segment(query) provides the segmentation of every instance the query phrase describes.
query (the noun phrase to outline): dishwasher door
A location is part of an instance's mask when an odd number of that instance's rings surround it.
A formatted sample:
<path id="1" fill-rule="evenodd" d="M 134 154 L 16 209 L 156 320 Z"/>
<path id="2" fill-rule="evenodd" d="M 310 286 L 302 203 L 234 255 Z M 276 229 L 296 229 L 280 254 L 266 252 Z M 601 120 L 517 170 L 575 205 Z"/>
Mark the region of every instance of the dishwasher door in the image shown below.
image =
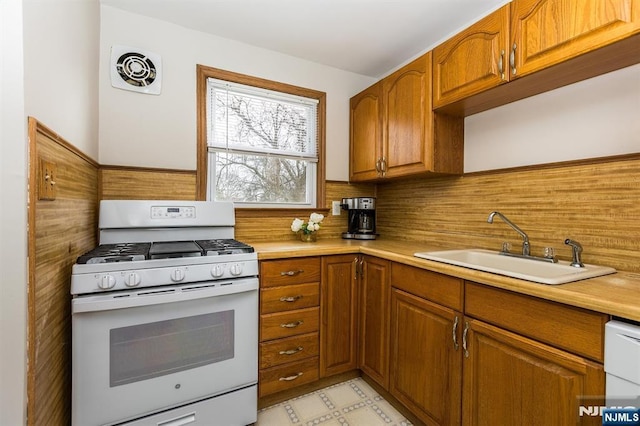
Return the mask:
<path id="1" fill-rule="evenodd" d="M 606 374 L 606 391 L 607 405 L 618 399 L 634 399 L 640 397 L 640 325 L 616 320 L 611 320 L 605 326 L 605 354 L 604 367 Z"/>

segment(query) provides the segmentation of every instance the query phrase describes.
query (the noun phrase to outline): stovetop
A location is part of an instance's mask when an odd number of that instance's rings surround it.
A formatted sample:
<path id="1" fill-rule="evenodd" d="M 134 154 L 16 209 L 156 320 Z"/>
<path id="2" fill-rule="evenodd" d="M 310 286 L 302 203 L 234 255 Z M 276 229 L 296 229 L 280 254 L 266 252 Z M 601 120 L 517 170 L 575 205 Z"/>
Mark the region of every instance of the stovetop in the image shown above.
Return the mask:
<path id="1" fill-rule="evenodd" d="M 129 243 L 103 244 L 77 258 L 77 264 L 91 264 L 114 263 L 173 258 L 209 256 L 220 256 L 234 254 L 253 253 L 254 249 L 249 245 L 233 239 L 212 239 L 208 240 L 182 241 Z"/>

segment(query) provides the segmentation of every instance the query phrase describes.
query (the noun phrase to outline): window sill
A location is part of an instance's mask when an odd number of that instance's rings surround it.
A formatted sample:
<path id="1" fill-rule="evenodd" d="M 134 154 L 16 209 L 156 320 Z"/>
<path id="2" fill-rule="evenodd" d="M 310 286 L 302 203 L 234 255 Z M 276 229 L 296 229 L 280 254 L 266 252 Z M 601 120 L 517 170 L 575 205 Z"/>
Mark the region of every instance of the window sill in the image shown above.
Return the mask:
<path id="1" fill-rule="evenodd" d="M 251 218 L 262 217 L 285 216 L 297 217 L 303 216 L 307 216 L 314 212 L 322 214 L 326 216 L 330 213 L 330 209 L 325 207 L 326 208 L 253 208 L 235 208 L 235 214 L 236 218 Z"/>

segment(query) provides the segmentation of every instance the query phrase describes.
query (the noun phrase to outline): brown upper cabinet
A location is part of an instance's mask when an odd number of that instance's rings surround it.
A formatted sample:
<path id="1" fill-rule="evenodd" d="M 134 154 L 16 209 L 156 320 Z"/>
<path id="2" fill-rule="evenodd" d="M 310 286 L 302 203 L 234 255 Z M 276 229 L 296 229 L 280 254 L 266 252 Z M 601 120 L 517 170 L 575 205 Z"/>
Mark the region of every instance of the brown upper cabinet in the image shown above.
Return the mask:
<path id="1" fill-rule="evenodd" d="M 514 0 L 511 4 L 511 36 L 510 55 L 513 55 L 513 64 L 509 66 L 511 78 L 516 78 L 556 64 L 623 39 L 640 30 L 640 1 L 636 0 Z"/>
<path id="2" fill-rule="evenodd" d="M 640 59 L 639 37 L 630 38 L 640 32 L 640 0 L 514 0 L 458 34 L 434 49 L 433 80 L 434 109 L 439 109 L 457 102 L 456 108 L 445 108 L 441 111 L 470 114 L 637 63 Z M 519 85 L 509 85 L 510 95 L 500 91 L 470 102 L 469 97 L 543 70 L 549 70 L 545 73 L 539 73 L 538 78 Z M 624 39 L 629 42 L 600 51 L 604 47 L 611 46 Z M 598 55 L 584 55 L 598 51 Z"/>
<path id="3" fill-rule="evenodd" d="M 350 99 L 350 181 L 363 181 L 376 179 L 379 175 L 379 166 L 382 155 L 381 90 L 382 83 L 378 82 Z"/>
<path id="4" fill-rule="evenodd" d="M 436 108 L 464 98 L 508 81 L 509 77 L 509 71 L 506 63 L 509 43 L 508 27 L 509 17 L 509 5 L 506 5 L 445 42 L 434 49 L 434 57 L 433 74 L 434 78 L 433 91 L 434 104 Z"/>
<path id="5" fill-rule="evenodd" d="M 350 181 L 370 181 L 426 173 L 462 174 L 463 140 L 463 123 L 456 118 L 435 116 L 432 110 L 431 85 L 432 53 L 428 52 L 352 98 L 350 104 Z"/>

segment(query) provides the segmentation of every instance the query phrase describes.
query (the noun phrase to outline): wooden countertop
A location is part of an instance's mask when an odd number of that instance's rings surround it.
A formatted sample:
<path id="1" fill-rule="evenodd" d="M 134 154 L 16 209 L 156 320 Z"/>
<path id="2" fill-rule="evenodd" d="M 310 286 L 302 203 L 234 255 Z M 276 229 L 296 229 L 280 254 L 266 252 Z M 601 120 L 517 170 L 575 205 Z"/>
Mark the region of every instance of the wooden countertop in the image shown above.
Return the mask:
<path id="1" fill-rule="evenodd" d="M 275 259 L 291 257 L 318 256 L 341 254 L 360 253 L 374 256 L 492 286 L 545 299 L 612 315 L 640 322 L 640 273 L 620 271 L 614 274 L 560 285 L 545 285 L 428 260 L 415 257 L 412 253 L 419 252 L 452 249 L 432 244 L 406 241 L 390 240 L 361 241 L 337 239 L 323 240 L 311 243 L 293 241 L 263 242 L 250 243 L 257 252 L 259 260 Z"/>

